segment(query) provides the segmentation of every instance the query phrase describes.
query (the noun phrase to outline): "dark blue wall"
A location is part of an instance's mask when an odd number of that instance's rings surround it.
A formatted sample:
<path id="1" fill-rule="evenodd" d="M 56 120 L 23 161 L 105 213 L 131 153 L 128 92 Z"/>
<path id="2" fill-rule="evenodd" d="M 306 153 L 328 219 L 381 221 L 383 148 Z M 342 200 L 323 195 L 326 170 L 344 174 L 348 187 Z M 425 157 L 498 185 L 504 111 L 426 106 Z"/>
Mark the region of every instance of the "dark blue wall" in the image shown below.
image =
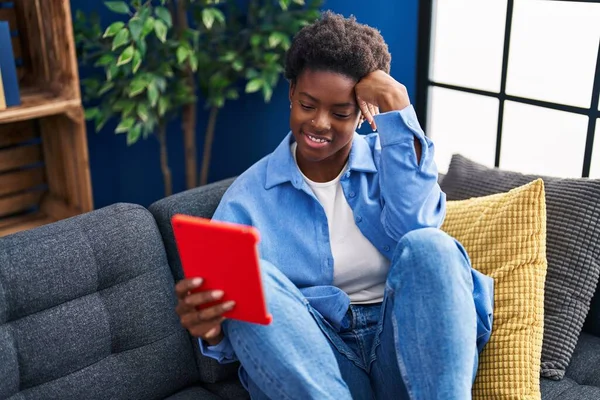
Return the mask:
<path id="1" fill-rule="evenodd" d="M 221 111 L 217 124 L 209 181 L 214 181 L 239 174 L 274 149 L 288 131 L 289 105 L 287 97 L 287 82 L 282 79 L 269 104 L 264 104 L 260 95 L 248 95 L 228 104 Z M 159 164 L 158 143 L 154 137 L 139 142 L 133 146 L 127 147 L 124 135 L 113 135 L 114 125 L 108 127 L 96 134 L 92 125 L 88 123 L 88 142 L 95 208 L 99 208 L 117 202 L 131 202 L 146 206 L 163 197 L 164 192 Z M 355 15 L 359 22 L 373 26 L 381 31 L 389 46 L 392 56 L 392 75 L 406 86 L 413 99 L 415 89 L 418 6 L 418 0 L 372 0 L 367 2 L 355 0 L 326 0 L 324 7 L 346 16 Z M 182 135 L 177 121 L 171 125 L 168 141 L 170 162 L 173 175 L 174 193 L 185 189 Z M 97 11 L 101 16 L 104 24 L 111 22 L 112 14 L 106 10 L 101 1 L 71 0 L 73 13 L 78 9 L 86 12 Z M 207 114 L 200 103 L 198 113 L 198 158 L 200 166 Z M 83 70 L 81 78 L 86 78 Z"/>

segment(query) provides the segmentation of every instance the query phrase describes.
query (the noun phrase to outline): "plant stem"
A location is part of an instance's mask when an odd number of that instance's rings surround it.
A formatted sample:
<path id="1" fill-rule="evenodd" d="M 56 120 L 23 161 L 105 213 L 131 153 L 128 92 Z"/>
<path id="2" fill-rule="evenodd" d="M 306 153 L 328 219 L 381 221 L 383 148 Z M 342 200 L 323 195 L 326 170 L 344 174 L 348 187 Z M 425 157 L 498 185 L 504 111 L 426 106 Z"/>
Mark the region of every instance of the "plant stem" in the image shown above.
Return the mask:
<path id="1" fill-rule="evenodd" d="M 159 142 L 160 148 L 160 157 L 161 169 L 163 177 L 164 188 L 165 192 L 165 197 L 171 196 L 172 192 L 172 180 L 171 171 L 168 164 L 168 159 L 166 137 L 166 125 L 163 121 L 158 127 L 157 136 Z"/>
<path id="2" fill-rule="evenodd" d="M 208 124 L 206 131 L 204 144 L 202 164 L 201 175 L 199 184 L 204 185 L 208 183 L 208 175 L 210 164 L 212 150 L 212 146 L 214 137 L 216 121 L 219 112 L 219 108 L 215 106 L 212 106 L 210 111 Z"/>
<path id="3" fill-rule="evenodd" d="M 195 96 L 190 103 L 183 105 L 182 110 L 182 125 L 184 144 L 184 153 L 186 176 L 186 187 L 190 189 L 196 186 L 197 178 L 197 163 L 196 130 L 197 119 L 196 118 L 196 103 Z M 176 9 L 171 8 L 171 13 L 176 24 L 179 38 L 183 38 L 184 34 L 189 27 L 187 12 L 187 2 L 183 0 L 178 0 L 176 4 Z M 194 96 L 196 91 L 196 87 L 194 74 L 189 65 L 185 68 L 184 79 L 192 94 Z"/>

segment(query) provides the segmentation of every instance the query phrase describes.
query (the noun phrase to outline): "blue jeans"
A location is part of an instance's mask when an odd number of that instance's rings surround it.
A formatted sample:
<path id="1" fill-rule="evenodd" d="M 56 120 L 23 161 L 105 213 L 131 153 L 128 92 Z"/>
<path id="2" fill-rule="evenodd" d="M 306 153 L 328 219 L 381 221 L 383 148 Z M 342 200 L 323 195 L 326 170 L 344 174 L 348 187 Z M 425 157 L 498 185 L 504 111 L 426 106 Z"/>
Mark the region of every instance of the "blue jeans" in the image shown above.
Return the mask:
<path id="1" fill-rule="evenodd" d="M 269 309 L 274 318 L 271 325 L 263 326 L 232 320 L 224 322 L 224 329 L 241 364 L 240 378 L 253 399 L 435 399 L 469 399 L 478 363 L 476 314 L 470 262 L 461 245 L 440 230 L 428 228 L 410 232 L 401 239 L 394 253 L 387 279 L 383 303 L 371 305 L 351 305 L 340 329 L 335 329 L 313 308 L 294 285 L 276 268 L 267 262 L 262 265 L 264 284 Z"/>

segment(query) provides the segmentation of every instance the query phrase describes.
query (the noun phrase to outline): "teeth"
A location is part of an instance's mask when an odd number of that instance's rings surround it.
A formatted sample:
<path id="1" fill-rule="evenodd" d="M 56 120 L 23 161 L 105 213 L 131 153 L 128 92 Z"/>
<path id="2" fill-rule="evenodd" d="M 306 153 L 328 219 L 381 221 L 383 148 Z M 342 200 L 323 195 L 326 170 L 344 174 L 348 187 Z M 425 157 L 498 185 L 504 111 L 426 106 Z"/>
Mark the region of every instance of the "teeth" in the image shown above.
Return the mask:
<path id="1" fill-rule="evenodd" d="M 310 135 L 307 135 L 307 136 L 311 141 L 319 143 L 324 143 L 328 142 L 326 140 L 317 138 Z"/>

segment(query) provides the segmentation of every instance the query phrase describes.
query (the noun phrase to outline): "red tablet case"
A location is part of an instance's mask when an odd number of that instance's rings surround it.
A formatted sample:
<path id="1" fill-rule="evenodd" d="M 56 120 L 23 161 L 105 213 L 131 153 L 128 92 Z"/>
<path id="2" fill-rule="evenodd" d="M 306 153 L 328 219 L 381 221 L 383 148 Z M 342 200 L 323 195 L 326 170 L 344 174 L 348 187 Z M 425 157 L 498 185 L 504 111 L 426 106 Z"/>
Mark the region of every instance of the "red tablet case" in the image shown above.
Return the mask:
<path id="1" fill-rule="evenodd" d="M 259 240 L 259 233 L 254 227 L 244 225 L 215 221 L 203 218 L 177 214 L 172 219 L 174 234 L 184 274 L 187 278 L 202 277 L 204 283 L 195 291 L 224 290 L 224 296 L 218 302 L 207 304 L 206 307 L 230 300 L 237 302 L 234 309 L 222 315 L 228 318 L 266 325 L 272 321 L 272 316 L 267 312 L 261 280 L 257 246 Z"/>

